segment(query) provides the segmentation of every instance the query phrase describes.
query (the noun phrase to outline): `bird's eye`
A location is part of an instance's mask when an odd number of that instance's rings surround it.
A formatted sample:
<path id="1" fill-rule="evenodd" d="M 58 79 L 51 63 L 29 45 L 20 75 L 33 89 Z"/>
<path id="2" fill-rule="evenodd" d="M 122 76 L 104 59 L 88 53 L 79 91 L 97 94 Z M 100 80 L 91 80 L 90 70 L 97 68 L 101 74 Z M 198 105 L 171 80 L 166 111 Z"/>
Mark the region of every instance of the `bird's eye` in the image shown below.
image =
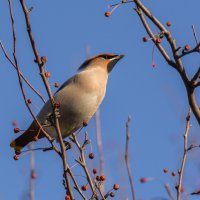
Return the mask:
<path id="1" fill-rule="evenodd" d="M 112 54 L 108 55 L 105 54 L 100 56 L 106 60 L 108 60 L 113 58 L 117 55 L 110 55 Z"/>
<path id="2" fill-rule="evenodd" d="M 102 57 L 107 60 L 108 58 L 109 60 L 109 56 L 107 55 L 103 55 Z"/>

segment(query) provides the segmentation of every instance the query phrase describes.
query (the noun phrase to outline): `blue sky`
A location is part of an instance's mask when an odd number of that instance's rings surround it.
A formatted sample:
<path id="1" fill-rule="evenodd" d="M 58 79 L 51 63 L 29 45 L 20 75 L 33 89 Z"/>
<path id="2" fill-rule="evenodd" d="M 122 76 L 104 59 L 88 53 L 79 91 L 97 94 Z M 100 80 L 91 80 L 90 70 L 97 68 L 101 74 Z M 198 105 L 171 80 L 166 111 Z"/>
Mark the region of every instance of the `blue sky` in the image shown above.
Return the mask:
<path id="1" fill-rule="evenodd" d="M 163 169 L 168 168 L 169 172 L 177 170 L 180 165 L 182 153 L 183 139 L 185 124 L 184 120 L 188 110 L 187 99 L 185 89 L 179 76 L 174 70 L 168 66 L 157 50 L 155 50 L 155 58 L 156 68 L 151 68 L 153 46 L 151 42 L 143 43 L 141 38 L 147 35 L 139 20 L 137 15 L 133 10 L 133 4 L 123 5 L 108 18 L 104 17 L 104 12 L 109 10 L 108 5 L 117 2 L 113 1 L 42 1 L 36 0 L 34 1 L 27 1 L 28 7 L 33 6 L 33 10 L 30 14 L 33 33 L 38 47 L 39 53 L 48 57 L 47 68 L 51 73 L 50 83 L 57 82 L 61 83 L 74 74 L 80 65 L 87 58 L 86 49 L 90 48 L 90 54 L 109 53 L 125 54 L 124 58 L 116 65 L 109 78 L 106 96 L 100 108 L 105 164 L 105 173 L 107 177 L 105 188 L 110 189 L 115 182 L 120 183 L 121 189 L 114 199 L 124 199 L 127 195 L 131 200 L 131 195 L 124 161 L 125 139 L 125 125 L 128 115 L 132 115 L 130 150 L 130 160 L 137 198 L 142 200 L 151 199 L 155 197 L 168 197 L 162 185 L 158 181 L 142 184 L 138 180 L 142 177 L 154 177 L 170 184 L 175 195 L 174 185 L 177 179 L 163 174 Z M 17 75 L 0 51 L 0 77 L 1 81 L 0 88 L 1 92 L 0 105 L 1 118 L 0 123 L 0 158 L 1 168 L 0 175 L 2 183 L 0 189 L 0 200 L 25 199 L 28 188 L 29 170 L 29 156 L 24 156 L 17 162 L 13 160 L 13 152 L 9 145 L 10 141 L 15 137 L 13 133 L 12 121 L 16 119 L 21 129 L 26 129 L 32 120 L 24 104 L 17 79 Z M 200 32 L 199 15 L 199 1 L 149 1 L 143 0 L 144 4 L 148 6 L 155 15 L 164 23 L 171 21 L 172 25 L 170 29 L 176 39 L 178 45 L 183 46 L 188 43 L 193 47 L 195 43 L 191 27 L 194 23 L 198 36 Z M 64 190 L 61 184 L 62 172 L 62 166 L 58 157 L 52 152 L 45 153 L 37 152 L 36 157 L 36 199 L 63 199 Z M 13 7 L 13 12 L 15 20 L 17 39 L 17 55 L 20 68 L 29 79 L 33 85 L 47 97 L 37 67 L 33 62 L 34 58 L 26 32 L 24 17 L 19 2 L 14 0 Z M 184 178 L 186 192 L 191 192 L 199 187 L 200 183 L 198 177 L 200 173 L 199 150 L 197 149 L 189 153 Z M 0 1 L 1 12 L 0 17 L 0 38 L 9 54 L 12 55 L 12 35 L 7 1 Z M 199 54 L 182 58 L 189 75 L 192 75 L 199 64 Z M 189 140 L 196 144 L 200 144 L 199 126 L 192 115 L 192 125 Z M 92 141 L 93 150 L 97 155 L 94 119 L 92 119 L 86 129 Z M 27 96 L 31 98 L 37 107 L 42 107 L 42 102 L 33 94 L 31 90 L 25 87 Z M 94 161 L 88 160 L 89 168 L 98 167 L 98 157 L 96 156 Z M 77 153 L 73 149 L 69 154 L 69 164 L 74 165 L 73 155 Z M 37 146 L 47 145 L 47 141 L 40 141 Z M 79 174 L 81 173 L 78 167 L 74 171 Z M 86 181 L 79 177 L 80 184 Z M 37 108 L 32 108 L 37 114 Z M 156 34 L 158 29 L 153 28 Z M 199 92 L 196 98 L 200 97 Z"/>

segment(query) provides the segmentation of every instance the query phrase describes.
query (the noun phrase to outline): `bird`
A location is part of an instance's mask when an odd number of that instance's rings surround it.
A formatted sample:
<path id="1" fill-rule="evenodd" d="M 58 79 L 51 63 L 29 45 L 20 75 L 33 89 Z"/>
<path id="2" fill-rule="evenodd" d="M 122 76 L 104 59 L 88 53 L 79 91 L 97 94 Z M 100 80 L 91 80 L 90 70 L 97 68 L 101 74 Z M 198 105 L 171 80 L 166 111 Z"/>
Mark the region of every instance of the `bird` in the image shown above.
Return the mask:
<path id="1" fill-rule="evenodd" d="M 83 123 L 88 123 L 99 107 L 105 97 L 107 82 L 110 73 L 114 67 L 117 62 L 124 57 L 124 55 L 110 54 L 106 53 L 97 55 L 88 59 L 78 68 L 78 72 L 73 76 L 63 83 L 59 89 L 55 92 L 54 97 L 55 102 L 59 102 L 59 123 L 61 132 L 63 139 L 74 133 L 83 126 Z M 15 151 L 19 151 L 31 142 L 35 141 L 38 139 L 45 137 L 44 133 L 40 129 L 37 123 L 33 121 L 27 130 L 23 133 L 17 138 L 10 143 L 10 145 Z M 53 116 L 53 108 L 49 99 L 44 105 L 37 116 L 37 118 L 40 123 L 45 131 L 54 139 L 58 140 L 56 129 L 55 129 L 52 116 Z"/>

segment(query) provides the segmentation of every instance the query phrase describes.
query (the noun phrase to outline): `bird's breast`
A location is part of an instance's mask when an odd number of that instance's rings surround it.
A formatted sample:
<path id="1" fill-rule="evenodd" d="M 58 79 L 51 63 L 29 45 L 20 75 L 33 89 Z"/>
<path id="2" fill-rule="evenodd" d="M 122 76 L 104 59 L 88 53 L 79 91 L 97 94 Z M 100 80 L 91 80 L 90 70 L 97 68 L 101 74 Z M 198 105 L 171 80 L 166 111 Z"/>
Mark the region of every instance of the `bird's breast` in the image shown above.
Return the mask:
<path id="1" fill-rule="evenodd" d="M 83 121 L 89 121 L 96 111 L 101 103 L 105 95 L 106 90 L 107 78 L 101 71 L 98 73 L 94 73 L 90 72 L 82 73 L 78 74 L 73 81 L 61 90 L 55 95 L 55 99 L 61 104 L 60 111 L 61 119 L 60 121 L 62 129 L 67 131 L 65 131 L 67 136 L 68 135 L 75 130 L 82 126 Z"/>

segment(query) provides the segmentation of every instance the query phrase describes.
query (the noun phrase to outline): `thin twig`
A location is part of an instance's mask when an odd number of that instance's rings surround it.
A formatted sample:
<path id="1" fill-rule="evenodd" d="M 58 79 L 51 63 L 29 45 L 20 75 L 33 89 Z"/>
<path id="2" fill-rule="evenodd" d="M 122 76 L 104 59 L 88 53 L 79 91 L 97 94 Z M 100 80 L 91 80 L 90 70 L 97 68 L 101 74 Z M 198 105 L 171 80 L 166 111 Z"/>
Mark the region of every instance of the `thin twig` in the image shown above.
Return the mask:
<path id="1" fill-rule="evenodd" d="M 170 31 L 168 31 L 162 23 L 144 6 L 140 0 L 133 0 L 136 5 L 136 10 L 142 22 L 144 27 L 154 43 L 155 43 L 155 37 L 153 33 L 144 16 L 144 15 L 148 17 L 151 21 L 163 34 L 166 38 L 171 48 L 172 54 L 173 52 L 173 57 L 174 61 L 171 60 L 165 50 L 160 44 L 156 44 L 157 47 L 169 65 L 176 69 L 180 76 L 185 86 L 188 98 L 188 101 L 191 108 L 195 116 L 198 123 L 200 124 L 200 110 L 194 93 L 194 89 L 198 86 L 200 85 L 200 83 L 193 85 L 189 79 L 188 75 L 183 64 L 179 54 L 178 49 L 176 45 L 176 41 L 173 37 Z"/>
<path id="2" fill-rule="evenodd" d="M 184 140 L 183 155 L 181 167 L 179 171 L 179 180 L 178 184 L 176 188 L 177 188 L 177 200 L 180 200 L 181 198 L 181 194 L 182 182 L 184 169 L 186 161 L 188 148 L 187 144 L 188 140 L 188 136 L 190 127 L 191 127 L 190 122 L 191 109 L 190 108 L 187 116 L 186 119 L 186 126 L 184 136 Z"/>
<path id="3" fill-rule="evenodd" d="M 63 140 L 58 117 L 59 109 L 55 107 L 55 102 L 50 86 L 46 77 L 45 76 L 44 67 L 43 69 L 44 64 L 41 60 L 41 59 L 37 50 L 36 46 L 31 29 L 30 21 L 29 16 L 29 12 L 27 8 L 26 7 L 24 0 L 20 0 L 21 5 L 23 10 L 26 22 L 27 31 L 32 48 L 33 51 L 35 56 L 36 61 L 37 61 L 41 76 L 47 92 L 51 103 L 52 108 L 55 121 L 54 127 L 55 127 L 59 141 L 60 146 L 63 165 L 64 175 L 67 187 L 67 191 L 69 194 L 71 199 L 73 200 L 74 198 L 74 197 L 70 181 L 68 174 L 69 167 L 67 161 L 66 157 L 65 146 Z"/>
<path id="4" fill-rule="evenodd" d="M 199 44 L 199 43 L 197 35 L 195 30 L 195 26 L 193 25 L 192 24 L 192 29 L 196 43 L 198 46 Z"/>
<path id="5" fill-rule="evenodd" d="M 28 80 L 22 73 L 19 69 L 20 76 L 22 77 L 22 78 L 33 91 L 39 96 L 44 103 L 46 102 L 44 98 L 31 84 Z M 3 45 L 2 41 L 0 41 L 0 45 L 3 52 L 5 56 L 12 66 L 17 70 L 16 66 L 11 59 L 5 49 Z"/>
<path id="6" fill-rule="evenodd" d="M 97 143 L 98 151 L 100 162 L 100 174 L 104 174 L 104 160 L 103 153 L 102 138 L 101 130 L 100 119 L 100 110 L 98 109 L 95 114 L 95 119 L 96 129 Z M 103 186 L 102 189 L 103 190 L 104 190 Z"/>
<path id="7" fill-rule="evenodd" d="M 11 19 L 12 26 L 13 42 L 13 54 L 14 62 L 15 64 L 18 77 L 18 79 L 20 87 L 23 97 L 25 103 L 30 113 L 36 122 L 40 129 L 44 134 L 47 139 L 48 139 L 51 144 L 53 149 L 60 155 L 60 153 L 59 151 L 53 143 L 53 140 L 49 134 L 45 131 L 40 123 L 34 114 L 29 105 L 27 102 L 27 99 L 24 91 L 23 84 L 21 78 L 19 69 L 16 55 L 16 38 L 15 29 L 14 20 L 12 12 L 12 1 L 10 0 L 8 0 L 9 6 L 10 15 Z"/>
<path id="8" fill-rule="evenodd" d="M 79 140 L 78 142 L 77 138 L 75 134 L 72 134 L 72 138 L 71 136 L 70 138 L 76 145 L 80 153 L 80 157 L 78 161 L 76 158 L 76 162 L 78 162 L 83 169 L 85 173 L 89 184 L 93 194 L 94 194 L 95 198 L 98 199 L 97 195 L 96 194 L 95 186 L 94 185 L 91 177 L 87 168 L 86 160 L 85 159 L 84 150 L 87 144 L 89 144 L 88 136 L 86 132 L 85 135 L 85 139 L 83 145 L 80 145 Z"/>
<path id="9" fill-rule="evenodd" d="M 35 171 L 35 161 L 34 152 L 30 150 L 34 149 L 33 148 L 33 143 L 30 143 L 29 145 L 30 153 L 31 151 L 30 156 L 30 179 L 29 190 L 29 194 L 30 200 L 34 200 L 35 198 L 35 180 L 36 176 Z"/>
<path id="10" fill-rule="evenodd" d="M 125 161 L 128 174 L 130 185 L 131 186 L 132 198 L 134 200 L 136 200 L 135 189 L 134 191 L 134 186 L 133 182 L 132 177 L 130 166 L 129 157 L 129 145 L 130 135 L 129 128 L 129 124 L 131 121 L 131 117 L 129 116 L 127 121 L 126 124 L 126 139 L 125 154 Z"/>
<path id="11" fill-rule="evenodd" d="M 164 188 L 165 188 L 167 193 L 171 200 L 175 200 L 175 198 L 172 193 L 168 184 L 164 184 Z"/>

